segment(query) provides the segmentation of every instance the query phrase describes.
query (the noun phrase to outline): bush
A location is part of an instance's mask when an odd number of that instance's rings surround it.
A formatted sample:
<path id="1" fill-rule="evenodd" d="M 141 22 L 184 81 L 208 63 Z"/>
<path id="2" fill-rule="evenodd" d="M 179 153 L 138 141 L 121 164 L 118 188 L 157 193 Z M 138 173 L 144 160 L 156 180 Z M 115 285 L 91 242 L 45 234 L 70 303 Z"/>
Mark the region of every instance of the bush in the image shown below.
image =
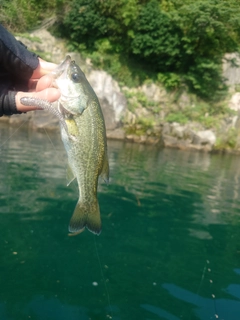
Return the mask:
<path id="1" fill-rule="evenodd" d="M 63 0 L 54 0 L 50 1 L 44 0 L 2 0 L 0 3 L 0 19 L 1 23 L 9 30 L 13 32 L 24 32 L 32 29 L 36 27 L 44 19 L 54 14 L 59 8 L 63 6 Z"/>
<path id="2" fill-rule="evenodd" d="M 84 43 L 88 49 L 93 49 L 97 40 L 101 38 L 107 33 L 106 17 L 99 15 L 98 0 L 88 0 L 90 1 L 82 0 L 78 0 L 72 2 L 70 10 L 66 14 L 60 27 L 60 31 L 62 35 L 71 40 L 75 44 L 76 48 L 78 43 Z"/>
<path id="3" fill-rule="evenodd" d="M 240 22 L 238 4 L 235 0 L 200 0 L 196 1 L 190 0 L 183 1 L 167 0 L 163 1 L 157 0 L 107 0 L 103 1 L 97 0 L 73 0 L 69 5 L 64 16 L 60 20 L 60 29 L 63 35 L 70 40 L 73 46 L 79 50 L 85 50 L 91 55 L 94 62 L 100 67 L 107 69 L 115 78 L 123 83 L 139 84 L 149 78 L 163 82 L 168 89 L 175 89 L 186 83 L 190 91 L 207 100 L 220 100 L 225 93 L 226 87 L 222 78 L 222 72 L 221 68 L 223 55 L 227 52 L 237 51 L 240 40 Z"/>
<path id="4" fill-rule="evenodd" d="M 174 69 L 177 70 L 178 62 L 180 58 L 182 32 L 178 26 L 172 21 L 170 16 L 160 10 L 159 2 L 156 0 L 151 0 L 151 1 L 142 6 L 134 30 L 134 35 L 131 44 L 131 53 L 139 58 L 137 59 L 143 60 L 154 66 L 155 70 L 168 72 Z"/>

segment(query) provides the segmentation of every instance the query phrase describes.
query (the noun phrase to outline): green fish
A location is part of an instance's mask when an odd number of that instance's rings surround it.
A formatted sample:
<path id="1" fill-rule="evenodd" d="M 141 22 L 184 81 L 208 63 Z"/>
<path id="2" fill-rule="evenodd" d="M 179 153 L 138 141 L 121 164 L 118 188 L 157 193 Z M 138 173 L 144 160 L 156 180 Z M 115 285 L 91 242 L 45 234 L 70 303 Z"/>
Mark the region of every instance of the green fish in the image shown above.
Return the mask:
<path id="1" fill-rule="evenodd" d="M 68 158 L 68 165 L 67 174 L 68 186 L 76 177 L 79 189 L 79 198 L 69 225 L 69 231 L 75 233 L 87 228 L 92 232 L 99 235 L 101 231 L 101 222 L 99 206 L 97 196 L 98 179 L 100 175 L 107 183 L 109 180 L 109 168 L 107 152 L 106 132 L 103 114 L 97 96 L 79 66 L 68 55 L 61 65 L 59 65 L 53 73 L 55 80 L 55 85 L 61 92 L 61 96 L 59 100 L 58 111 L 54 113 L 59 117 L 61 129 L 61 136 Z M 36 106 L 40 106 L 39 101 L 36 100 Z M 44 103 L 41 103 L 41 107 L 44 108 Z"/>

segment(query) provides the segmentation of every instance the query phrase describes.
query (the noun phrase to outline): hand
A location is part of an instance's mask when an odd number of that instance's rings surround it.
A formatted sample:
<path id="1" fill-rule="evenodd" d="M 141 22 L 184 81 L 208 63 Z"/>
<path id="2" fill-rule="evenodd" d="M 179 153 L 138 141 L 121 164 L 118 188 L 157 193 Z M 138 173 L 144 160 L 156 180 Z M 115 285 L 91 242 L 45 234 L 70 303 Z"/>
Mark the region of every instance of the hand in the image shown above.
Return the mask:
<path id="1" fill-rule="evenodd" d="M 25 112 L 31 111 L 33 110 L 37 110 L 37 108 L 32 106 L 26 106 L 21 104 L 20 99 L 23 97 L 35 97 L 39 99 L 47 100 L 51 102 L 58 100 L 61 94 L 58 89 L 52 87 L 53 81 L 53 76 L 49 73 L 55 69 L 57 65 L 45 61 L 39 58 L 39 66 L 35 69 L 31 78 L 29 81 L 29 92 L 17 92 L 15 100 L 16 100 L 16 107 L 18 111 Z"/>
<path id="2" fill-rule="evenodd" d="M 39 60 L 39 64 L 37 68 L 35 69 L 31 78 L 32 79 L 39 79 L 43 76 L 53 71 L 57 66 L 56 64 L 48 62 L 40 58 L 38 58 Z"/>

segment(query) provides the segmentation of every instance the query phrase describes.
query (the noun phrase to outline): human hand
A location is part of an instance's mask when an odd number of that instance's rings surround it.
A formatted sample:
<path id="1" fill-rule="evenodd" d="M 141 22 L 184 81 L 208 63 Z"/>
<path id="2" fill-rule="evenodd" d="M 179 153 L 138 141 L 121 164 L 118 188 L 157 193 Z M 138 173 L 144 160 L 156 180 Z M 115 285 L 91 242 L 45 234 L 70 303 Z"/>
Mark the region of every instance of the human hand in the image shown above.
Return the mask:
<path id="1" fill-rule="evenodd" d="M 60 92 L 55 88 L 51 88 L 52 84 L 52 79 L 47 74 L 52 72 L 56 66 L 54 63 L 50 63 L 38 57 L 35 53 L 28 51 L 26 47 L 20 42 L 0 24 L 0 102 L 0 117 L 4 115 L 11 116 L 11 115 L 32 110 L 36 110 L 37 108 L 33 106 L 28 107 L 22 105 L 20 101 L 21 97 L 25 96 L 41 99 L 46 99 L 50 102 L 56 101 L 60 96 Z"/>
<path id="2" fill-rule="evenodd" d="M 39 79 L 43 76 L 53 71 L 57 66 L 58 65 L 50 62 L 48 62 L 40 58 L 38 58 L 39 62 L 38 66 L 34 71 L 32 75 L 31 79 Z"/>
<path id="3" fill-rule="evenodd" d="M 53 76 L 49 72 L 53 71 L 56 67 L 56 65 L 52 63 L 47 62 L 39 58 L 39 66 L 35 69 L 31 78 L 29 81 L 29 92 L 20 92 L 22 91 L 17 92 L 15 99 L 16 103 L 16 107 L 18 111 L 22 112 L 26 112 L 39 109 L 37 107 L 31 106 L 26 106 L 21 103 L 20 100 L 23 97 L 32 97 L 53 102 L 59 99 L 60 95 L 60 91 L 57 89 L 52 87 L 53 81 Z"/>

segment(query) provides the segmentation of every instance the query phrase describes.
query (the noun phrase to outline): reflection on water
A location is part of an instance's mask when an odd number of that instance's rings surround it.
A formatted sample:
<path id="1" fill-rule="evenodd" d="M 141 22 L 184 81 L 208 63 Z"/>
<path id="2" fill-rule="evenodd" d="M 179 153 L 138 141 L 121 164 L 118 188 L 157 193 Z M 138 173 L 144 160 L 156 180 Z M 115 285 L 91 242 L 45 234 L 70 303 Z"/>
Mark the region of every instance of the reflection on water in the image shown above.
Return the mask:
<path id="1" fill-rule="evenodd" d="M 109 154 L 111 178 L 109 187 L 100 181 L 99 193 L 103 230 L 99 238 L 87 231 L 75 237 L 68 237 L 67 226 L 78 197 L 77 184 L 73 183 L 67 188 L 65 178 L 66 156 L 58 135 L 32 132 L 10 129 L 1 125 L 0 190 L 1 243 L 0 250 L 0 320 L 32 319 L 36 320 L 121 319 L 188 319 L 215 319 L 234 320 L 239 318 L 240 302 L 240 202 L 239 198 L 240 174 L 239 157 L 231 155 L 212 155 L 205 153 L 182 151 L 109 141 Z"/>

